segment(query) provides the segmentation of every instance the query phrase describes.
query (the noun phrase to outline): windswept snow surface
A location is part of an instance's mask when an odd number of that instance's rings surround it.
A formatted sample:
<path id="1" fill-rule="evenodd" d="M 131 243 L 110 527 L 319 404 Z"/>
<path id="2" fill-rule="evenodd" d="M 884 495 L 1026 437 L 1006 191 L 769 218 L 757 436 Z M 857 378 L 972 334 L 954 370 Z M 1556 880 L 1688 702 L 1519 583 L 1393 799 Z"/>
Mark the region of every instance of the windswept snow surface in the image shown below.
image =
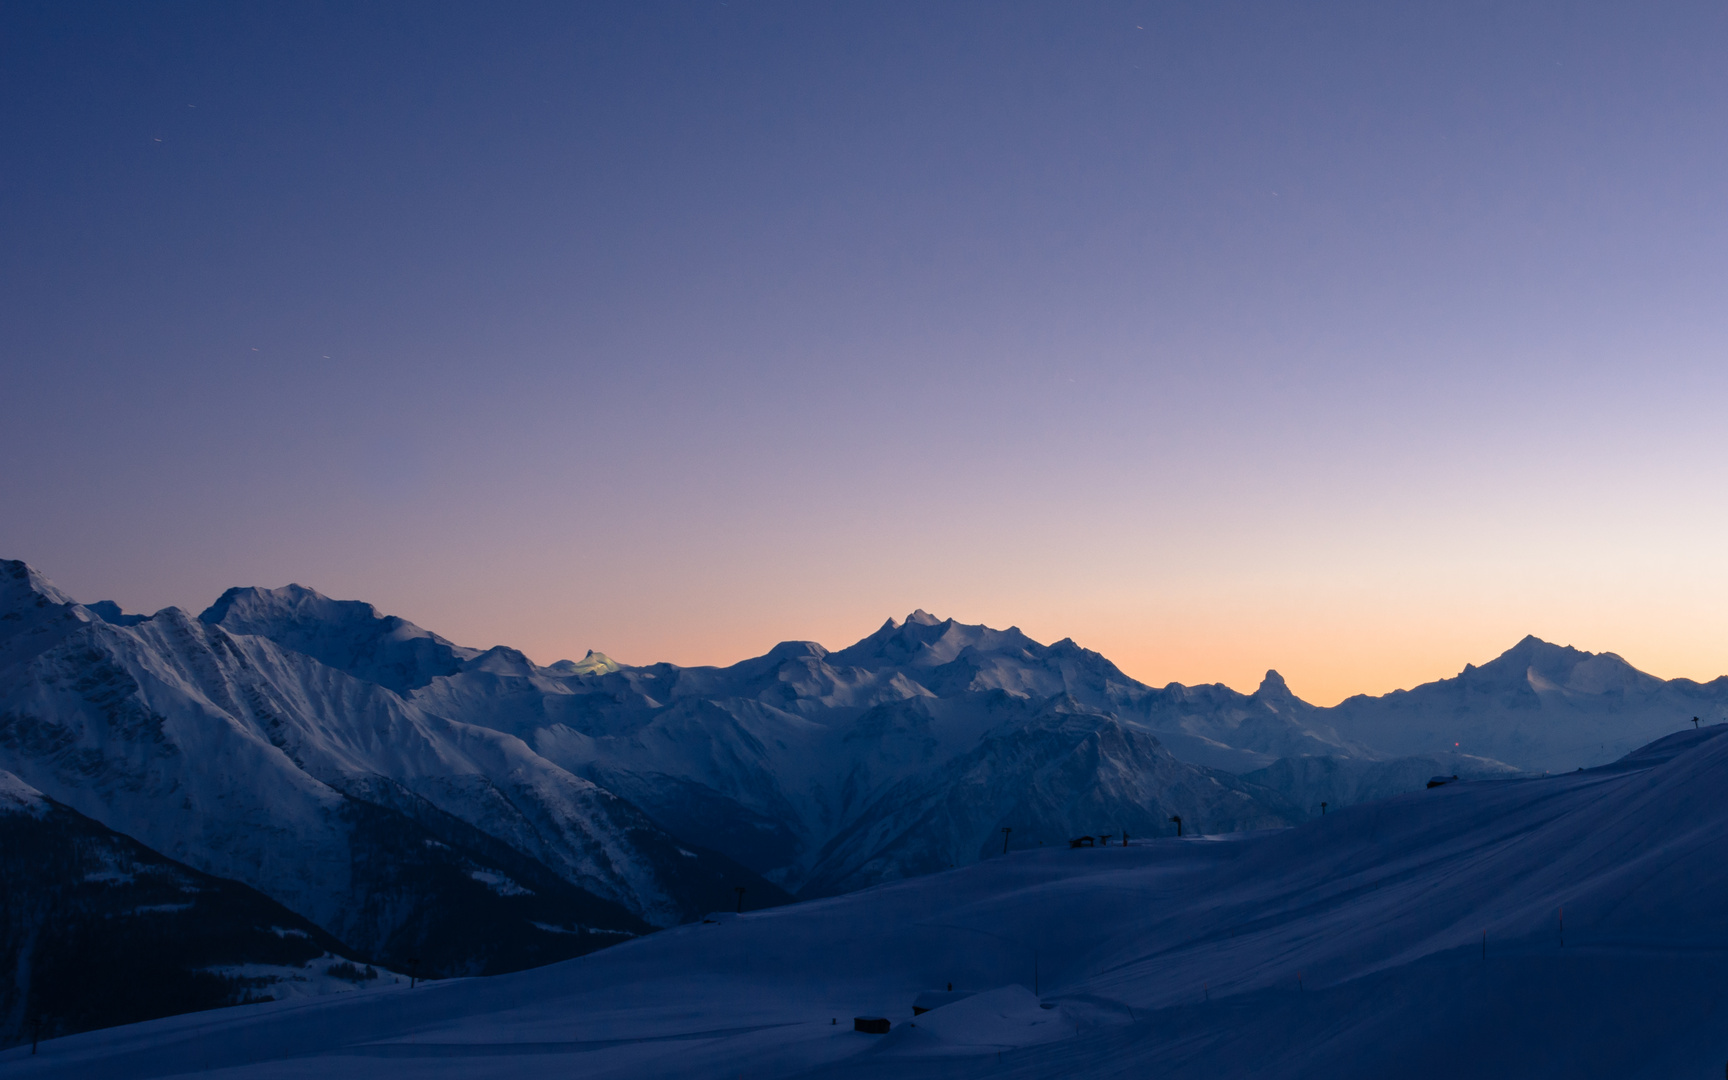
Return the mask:
<path id="1" fill-rule="evenodd" d="M 1017 852 L 952 872 L 667 932 L 535 971 L 329 1000 L 248 1006 L 76 1036 L 0 1057 L 14 1077 L 160 1077 L 199 1072 L 238 1078 L 731 1077 L 1157 1076 L 1162 1077 L 1700 1077 L 1720 1075 L 1728 1053 L 1728 741 L 1722 726 L 1680 733 L 1610 766 L 1558 776 L 1454 784 L 1342 811 L 1288 830 L 1091 849 Z M 949 984 L 979 993 L 912 1020 L 914 996 Z M 856 1015 L 890 1017 L 892 1033 L 874 1037 L 849 1030 Z"/>

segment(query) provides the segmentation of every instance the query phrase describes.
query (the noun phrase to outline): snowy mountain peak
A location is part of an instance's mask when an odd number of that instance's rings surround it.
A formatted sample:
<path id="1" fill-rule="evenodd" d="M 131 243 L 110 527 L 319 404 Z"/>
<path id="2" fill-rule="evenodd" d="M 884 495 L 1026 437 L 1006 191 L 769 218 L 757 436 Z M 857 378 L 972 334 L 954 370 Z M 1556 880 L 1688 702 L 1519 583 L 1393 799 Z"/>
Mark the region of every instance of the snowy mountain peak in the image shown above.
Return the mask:
<path id="1" fill-rule="evenodd" d="M 801 659 L 806 657 L 820 660 L 828 655 L 828 650 L 817 642 L 797 640 L 789 640 L 778 643 L 765 655 L 765 659 L 777 662 L 787 660 Z"/>
<path id="2" fill-rule="evenodd" d="M 198 618 L 233 633 L 265 637 L 333 667 L 401 693 L 427 685 L 432 679 L 458 672 L 464 663 L 481 655 L 481 651 L 461 647 L 400 617 L 384 615 L 368 602 L 334 600 L 304 586 L 293 584 L 278 589 L 247 587 L 229 589 Z"/>
<path id="3" fill-rule="evenodd" d="M 1358 695 L 1325 712 L 1322 719 L 1346 737 L 1394 754 L 1462 753 L 1479 755 L 1537 771 L 1604 763 L 1696 716 L 1719 721 L 1728 710 L 1720 682 L 1702 686 L 1684 679 L 1667 682 L 1639 670 L 1614 653 L 1594 653 L 1550 643 L 1530 634 L 1489 663 L 1465 667 L 1459 675 L 1376 698 Z"/>
<path id="4" fill-rule="evenodd" d="M 495 646 L 474 659 L 470 665 L 471 669 L 495 674 L 531 677 L 537 670 L 532 661 L 521 651 L 507 646 Z"/>
<path id="5" fill-rule="evenodd" d="M 582 661 L 560 660 L 550 667 L 560 672 L 581 676 L 592 675 L 602 675 L 620 670 L 621 666 L 605 654 L 589 649 Z"/>
<path id="6" fill-rule="evenodd" d="M 199 616 L 206 623 L 223 626 L 233 632 L 248 632 L 240 628 L 250 624 L 315 623 L 324 625 L 361 626 L 372 623 L 388 622 L 398 636 L 436 636 L 402 619 L 385 616 L 369 603 L 361 601 L 341 601 L 330 598 L 309 587 L 292 583 L 281 588 L 239 587 L 230 588 Z"/>
<path id="7" fill-rule="evenodd" d="M 1529 635 L 1490 663 L 1463 673 L 1475 680 L 1509 685 L 1525 685 L 1538 693 L 1552 691 L 1599 696 L 1616 690 L 1650 690 L 1661 681 L 1640 671 L 1615 653 L 1593 653 L 1566 646 L 1561 647 Z"/>
<path id="8" fill-rule="evenodd" d="M 1586 659 L 1594 655 L 1568 646 L 1555 645 L 1533 635 L 1527 635 L 1483 668 L 1488 668 L 1504 661 L 1508 667 L 1523 667 L 1535 664 L 1545 667 L 1576 662 Z"/>
<path id="9" fill-rule="evenodd" d="M 49 580 L 21 560 L 0 560 L 0 611 L 10 612 L 51 605 L 69 605 L 75 602 L 61 591 Z"/>
<path id="10" fill-rule="evenodd" d="M 997 630 L 981 624 L 962 624 L 951 618 L 939 620 L 920 609 L 909 615 L 904 623 L 896 625 L 892 620 L 874 633 L 851 646 L 828 654 L 828 662 L 838 666 L 852 666 L 873 670 L 896 666 L 924 669 L 948 664 L 963 656 L 1003 656 L 1027 661 L 1048 648 L 1033 641 L 1016 628 Z"/>

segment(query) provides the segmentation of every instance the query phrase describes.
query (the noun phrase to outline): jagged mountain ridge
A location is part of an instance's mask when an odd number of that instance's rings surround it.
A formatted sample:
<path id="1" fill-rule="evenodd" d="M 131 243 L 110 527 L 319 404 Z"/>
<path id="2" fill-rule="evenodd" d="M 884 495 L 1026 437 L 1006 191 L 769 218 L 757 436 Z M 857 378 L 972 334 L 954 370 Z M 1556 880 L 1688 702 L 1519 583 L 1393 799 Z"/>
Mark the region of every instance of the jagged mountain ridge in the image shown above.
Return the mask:
<path id="1" fill-rule="evenodd" d="M 465 662 L 481 654 L 479 649 L 462 648 L 399 617 L 385 615 L 366 602 L 333 600 L 302 586 L 292 584 L 281 589 L 231 588 L 198 617 L 202 623 L 220 625 L 231 633 L 264 636 L 283 647 L 312 657 L 324 664 L 402 694 L 422 686 L 438 676 L 456 674 Z"/>
<path id="2" fill-rule="evenodd" d="M 1316 814 L 1322 798 L 1342 802 L 1394 793 L 1430 766 L 1484 776 L 1508 771 L 1502 762 L 1412 742 L 1409 750 L 1370 716 L 1359 698 L 1329 710 L 1303 703 L 1274 671 L 1247 696 L 1220 685 L 1150 687 L 1068 639 L 1044 646 L 1015 628 L 999 631 L 915 612 L 838 651 L 794 641 L 729 667 L 627 666 L 596 653 L 541 668 L 510 648 L 467 649 L 364 603 L 332 600 L 301 586 L 230 589 L 178 637 L 218 634 L 233 642 L 268 642 L 286 683 L 339 684 L 356 700 L 394 701 L 357 746 L 323 732 L 306 753 L 303 727 L 264 724 L 265 733 L 322 786 L 369 806 L 418 806 L 545 865 L 562 862 L 565 879 L 591 871 L 487 778 L 528 760 L 558 787 L 584 778 L 595 798 L 646 811 L 645 824 L 672 845 L 718 850 L 791 890 L 814 896 L 971 861 L 1000 848 L 1000 828 L 1012 822 L 1016 843 L 1053 842 L 1069 832 L 1173 832 L 1170 815 L 1215 831 L 1289 823 Z M 83 609 L 93 622 L 149 635 L 189 622 L 181 612 L 136 617 L 106 603 Z M 449 757 L 473 759 L 477 745 L 490 762 L 450 768 Z M 437 760 L 432 765 L 395 745 L 404 738 Z M 1161 777 L 1154 785 L 1123 782 L 1139 772 Z"/>
<path id="3" fill-rule="evenodd" d="M 1257 802 L 1253 813 L 1232 809 L 1232 799 L 1161 803 L 1146 791 L 1098 806 L 1097 817 L 1142 821 L 1167 831 L 1172 814 L 1218 830 L 1303 820 L 1327 800 L 1334 806 L 1408 790 L 1436 771 L 1488 777 L 1515 771 L 1492 748 L 1524 762 L 1531 744 L 1573 737 L 1569 715 L 1521 714 L 1503 738 L 1467 749 L 1427 737 L 1404 719 L 1375 717 L 1363 703 L 1430 698 L 1432 687 L 1320 709 L 1296 697 L 1275 670 L 1248 696 L 1221 685 L 1150 687 L 1127 676 L 1103 657 L 1066 639 L 1044 646 L 1012 627 L 1001 631 L 916 612 L 841 650 L 795 640 L 728 667 L 627 666 L 596 653 L 540 668 L 515 649 L 463 650 L 417 627 L 292 586 L 284 590 L 234 589 L 202 617 L 239 631 L 295 641 L 360 674 L 373 657 L 403 640 L 436 645 L 436 655 L 415 670 L 405 696 L 430 714 L 453 717 L 518 736 L 545 757 L 644 808 L 668 831 L 725 852 L 801 895 L 816 895 L 977 859 L 990 851 L 1007 819 L 977 820 L 979 806 L 1017 818 L 1020 838 L 1047 841 L 1078 824 L 1068 816 L 988 796 L 963 763 L 983 742 L 1014 730 L 1051 757 L 1015 765 L 1009 784 L 1028 784 L 1109 721 L 1187 766 L 1222 768 L 1244 776 L 1160 789 L 1194 793 L 1233 788 Z M 1632 718 L 1586 701 L 1615 730 L 1576 763 L 1593 764 L 1677 726 L 1679 716 L 1664 708 Z M 1080 721 L 1051 724 L 992 713 L 989 702 L 1052 704 Z M 1110 760 L 1078 782 L 1089 791 L 1124 791 L 1106 780 L 1122 763 Z M 1622 661 L 1560 650 L 1586 673 Z M 911 806 L 946 808 L 937 819 L 907 813 Z M 974 794 L 970 802 L 947 797 L 956 784 Z M 1524 643 L 1486 669 L 1508 667 Z M 1044 728 L 1072 735 L 1051 743 Z M 1128 827 L 1106 820 L 1091 829 Z"/>
<path id="4" fill-rule="evenodd" d="M 577 954 L 730 902 L 733 886 L 746 883 L 757 902 L 771 902 L 776 890 L 727 858 L 678 842 L 628 803 L 547 761 L 511 735 L 426 714 L 396 693 L 255 635 L 235 634 L 171 608 L 147 618 L 106 618 L 72 601 L 22 563 L 0 563 L 0 765 L 67 806 L 201 871 L 246 883 L 308 918 L 359 953 L 384 959 L 422 956 L 442 974 L 477 973 Z"/>
<path id="5" fill-rule="evenodd" d="M 1324 709 L 1302 701 L 1275 671 L 1248 696 L 1221 685 L 1148 687 L 1069 639 L 1042 646 L 1014 626 L 1001 632 L 915 612 L 838 651 L 796 640 L 729 667 L 620 666 L 600 653 L 539 668 L 510 647 L 464 651 L 397 619 L 348 620 L 320 654 L 339 665 L 357 636 L 407 636 L 440 644 L 438 665 L 423 668 L 408 696 L 428 711 L 519 735 L 545 756 L 644 807 L 671 832 L 719 848 L 794 890 L 825 890 L 861 880 L 850 867 L 872 866 L 888 876 L 986 854 L 995 830 L 925 823 L 958 845 L 944 855 L 920 855 L 903 867 L 848 848 L 844 835 L 910 851 L 927 845 L 887 838 L 863 817 L 894 819 L 885 795 L 943 805 L 938 794 L 965 772 L 957 765 L 995 726 L 981 696 L 999 692 L 1025 702 L 1055 702 L 1150 736 L 1178 761 L 1235 772 L 1276 792 L 1256 794 L 1264 814 L 1212 814 L 1223 824 L 1312 817 L 1323 799 L 1335 806 L 1419 786 L 1423 771 L 1487 776 L 1543 766 L 1597 764 L 1675 727 L 1684 716 L 1661 699 L 1591 698 L 1590 674 L 1624 661 L 1544 646 L 1579 670 L 1550 675 L 1573 696 L 1530 690 L 1549 712 L 1521 712 L 1491 738 L 1438 738 L 1461 733 L 1452 720 L 1426 730 L 1398 714 L 1398 703 L 1412 699 L 1420 722 L 1449 681 Z M 286 637 L 278 622 L 308 642 L 306 589 L 236 589 L 204 617 L 224 623 L 245 610 L 233 629 Z M 1687 708 L 1704 708 L 1719 688 L 1675 681 Z M 1574 709 L 1595 715 L 1610 730 L 1580 739 Z M 1025 836 L 1056 832 L 1056 820 L 1020 823 Z M 1470 672 L 1510 668 L 1523 643 L 1500 660 Z M 1635 671 L 1642 686 L 1669 686 Z M 1211 810 L 1189 807 L 1204 825 Z"/>
<path id="6" fill-rule="evenodd" d="M 1301 817 L 1281 796 L 1171 754 L 1167 737 L 1205 755 L 1253 764 L 1274 760 L 1268 752 L 1365 752 L 1305 729 L 1260 700 L 1218 687 L 1153 689 L 1131 679 L 1101 656 L 1065 640 L 1046 647 L 1018 631 L 964 625 L 918 612 L 834 653 L 813 642 L 784 642 L 766 654 L 725 668 L 626 667 L 597 654 L 540 668 L 507 647 L 439 657 L 461 666 L 454 674 L 431 673 L 405 696 L 429 714 L 457 718 L 519 736 L 543 756 L 648 809 L 668 831 L 724 851 L 800 895 L 819 895 L 976 860 L 1000 843 L 999 829 L 1012 820 L 1021 843 L 1060 843 L 1069 833 L 1137 829 L 1144 835 L 1175 831 L 1172 816 L 1222 831 L 1286 824 Z M 310 590 L 233 590 L 201 617 L 233 630 L 304 642 Z M 369 623 L 335 622 L 319 655 L 338 664 L 348 655 L 372 655 L 406 634 L 424 642 L 423 631 L 374 616 Z M 976 756 L 987 745 L 1012 766 L 981 780 Z M 1049 791 L 1047 777 L 1064 777 L 1070 791 Z M 1128 774 L 1157 778 L 1156 782 L 1121 783 Z M 326 603 L 321 610 L 344 616 L 352 610 Z M 369 627 L 378 644 L 355 640 Z M 1088 738 L 1104 748 L 1087 756 Z"/>

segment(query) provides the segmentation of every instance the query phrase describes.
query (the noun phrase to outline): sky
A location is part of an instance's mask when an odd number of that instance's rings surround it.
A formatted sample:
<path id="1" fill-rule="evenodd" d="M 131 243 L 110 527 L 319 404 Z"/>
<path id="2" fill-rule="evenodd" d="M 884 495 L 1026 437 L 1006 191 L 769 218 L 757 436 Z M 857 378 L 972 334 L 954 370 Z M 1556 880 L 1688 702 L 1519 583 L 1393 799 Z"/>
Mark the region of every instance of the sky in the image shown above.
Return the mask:
<path id="1" fill-rule="evenodd" d="M 543 664 L 597 649 L 625 662 L 731 663 L 793 638 L 840 647 L 917 608 L 1097 649 L 1141 681 L 1255 685 L 1269 667 L 1317 704 L 1418 684 L 1490 659 L 1526 635 L 1620 655 L 1653 674 L 1708 679 L 1728 670 L 1728 8 L 1718 4 L 1364 3 L 815 4 L 735 2 L 681 4 L 25 4 L 0 5 L 0 556 L 26 559 L 80 600 L 200 610 L 229 586 L 299 583 L 399 614 L 465 645 L 512 644 Z"/>

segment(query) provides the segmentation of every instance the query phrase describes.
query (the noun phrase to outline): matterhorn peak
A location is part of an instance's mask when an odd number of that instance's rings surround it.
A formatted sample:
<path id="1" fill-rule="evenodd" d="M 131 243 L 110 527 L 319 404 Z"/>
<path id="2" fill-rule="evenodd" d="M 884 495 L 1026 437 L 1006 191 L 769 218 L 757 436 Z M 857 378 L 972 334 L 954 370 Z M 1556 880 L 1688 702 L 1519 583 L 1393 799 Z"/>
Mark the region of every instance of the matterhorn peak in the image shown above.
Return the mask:
<path id="1" fill-rule="evenodd" d="M 1276 670 L 1268 669 L 1254 696 L 1261 697 L 1289 697 L 1293 696 L 1284 678 Z"/>

